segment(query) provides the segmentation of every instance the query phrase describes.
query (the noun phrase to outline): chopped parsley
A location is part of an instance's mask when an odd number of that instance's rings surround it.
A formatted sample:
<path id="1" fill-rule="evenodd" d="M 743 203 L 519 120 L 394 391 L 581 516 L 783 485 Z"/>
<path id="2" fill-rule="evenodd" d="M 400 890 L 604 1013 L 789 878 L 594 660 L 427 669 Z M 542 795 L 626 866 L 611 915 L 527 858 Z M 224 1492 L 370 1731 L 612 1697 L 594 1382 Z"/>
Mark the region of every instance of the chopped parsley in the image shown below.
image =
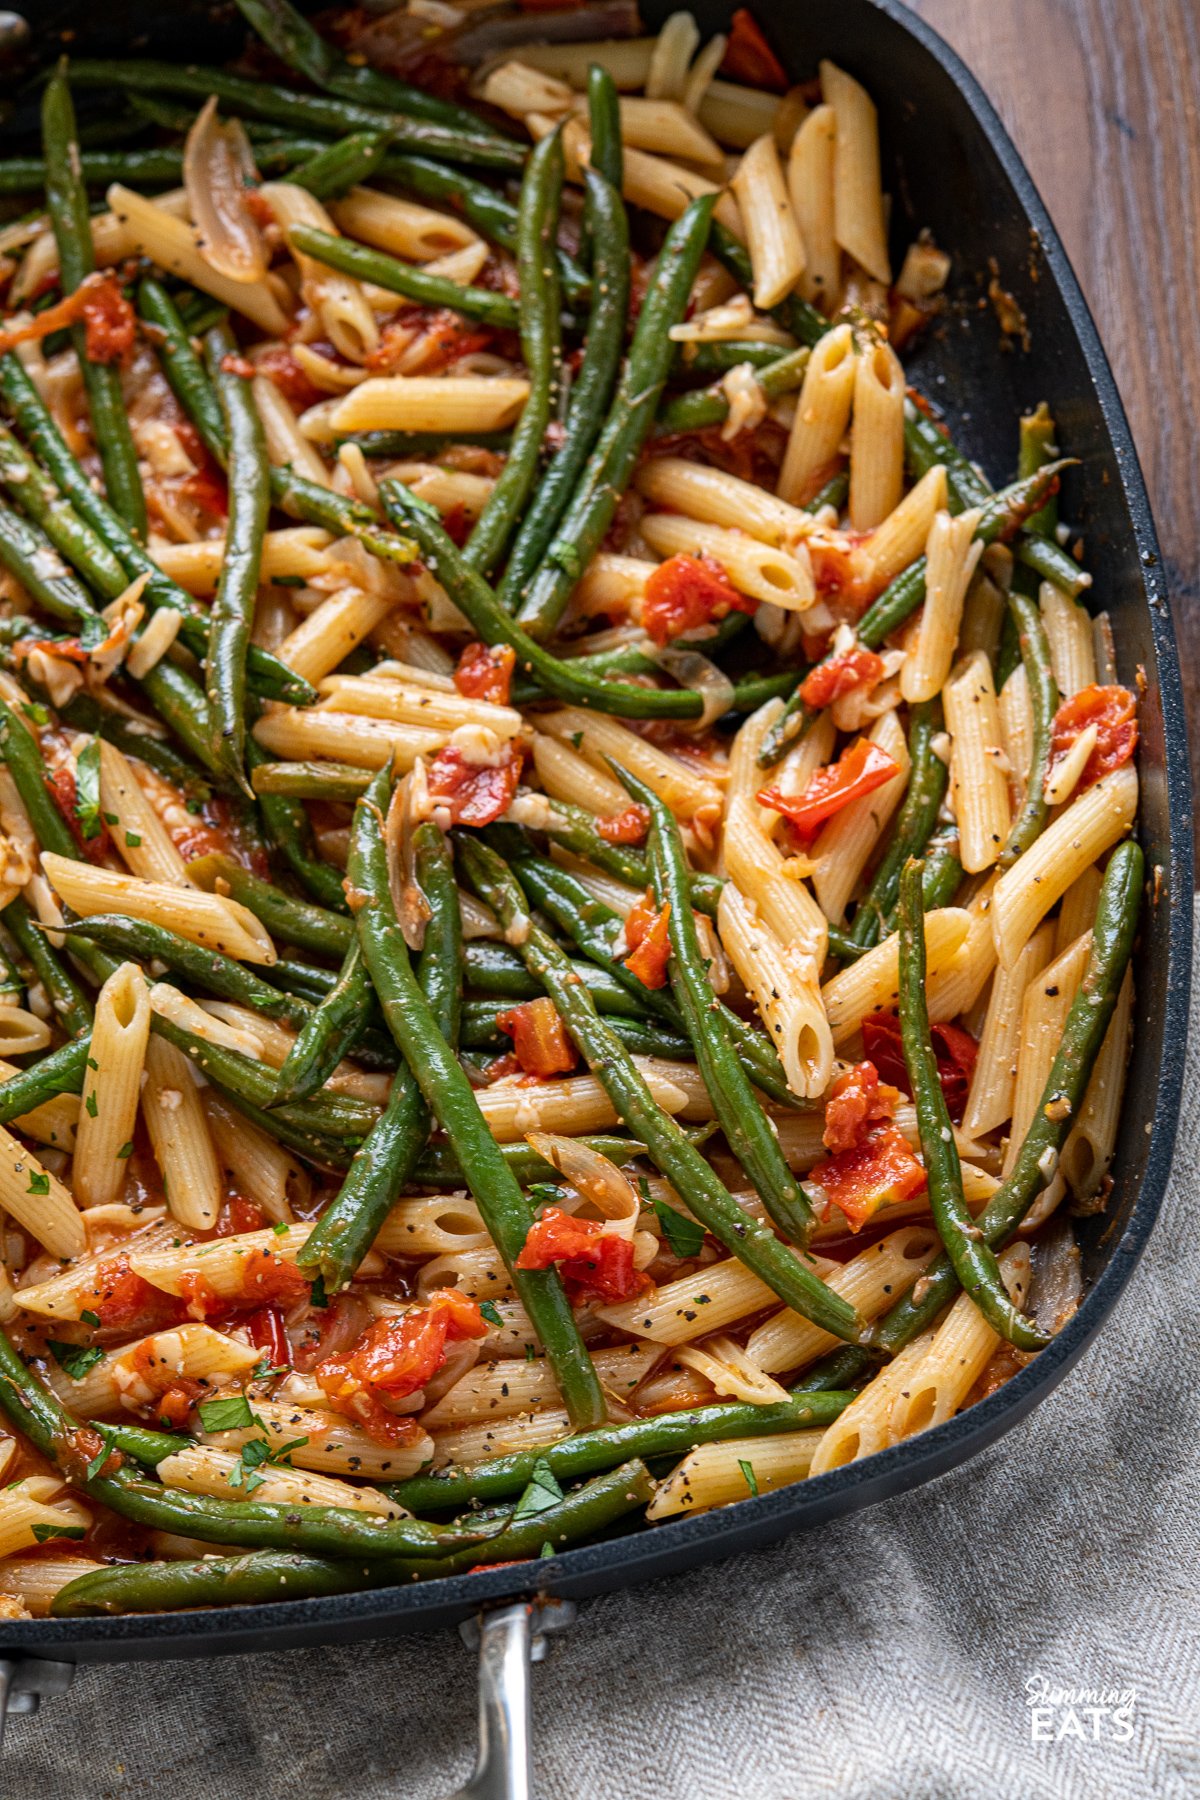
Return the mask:
<path id="1" fill-rule="evenodd" d="M 97 1117 L 98 1109 L 97 1091 L 93 1088 L 86 1096 L 84 1104 L 87 1115 L 93 1119 Z"/>
<path id="2" fill-rule="evenodd" d="M 552 1508 L 563 1499 L 563 1492 L 546 1458 L 540 1457 L 534 1462 L 530 1481 L 520 1498 L 512 1516 L 514 1521 L 539 1514 Z"/>
<path id="3" fill-rule="evenodd" d="M 84 839 L 89 840 L 99 835 L 102 828 L 100 793 L 100 747 L 98 739 L 92 737 L 76 757 L 76 787 L 75 812 Z"/>
<path id="4" fill-rule="evenodd" d="M 117 1160 L 126 1160 L 132 1155 L 133 1149 L 133 1142 L 130 1140 L 120 1147 L 116 1154 Z"/>
<path id="5" fill-rule="evenodd" d="M 482 1317 L 495 1326 L 501 1327 L 504 1321 L 494 1302 L 490 1300 L 486 1300 L 480 1303 L 479 1308 Z"/>
<path id="6" fill-rule="evenodd" d="M 555 1552 L 553 1544 L 548 1540 L 543 1542 L 539 1555 L 541 1559 L 546 1559 L 554 1556 Z"/>
<path id="7" fill-rule="evenodd" d="M 759 1493 L 758 1482 L 751 1464 L 747 1460 L 739 1459 L 739 1467 L 750 1493 L 756 1497 Z"/>
<path id="8" fill-rule="evenodd" d="M 30 1525 L 35 1541 L 39 1544 L 58 1539 L 71 1539 L 80 1540 L 84 1538 L 86 1528 L 81 1525 L 59 1525 L 46 1522 L 40 1522 Z"/>
<path id="9" fill-rule="evenodd" d="M 706 1231 L 699 1223 L 676 1210 L 666 1200 L 655 1197 L 652 1201 L 653 1208 L 672 1253 L 681 1260 L 698 1256 L 703 1246 Z"/>
<path id="10" fill-rule="evenodd" d="M 100 1348 L 81 1346 L 49 1339 L 48 1347 L 55 1360 L 73 1381 L 80 1381 L 103 1357 L 103 1352 Z"/>
<path id="11" fill-rule="evenodd" d="M 228 1476 L 229 1485 L 235 1488 L 242 1487 L 248 1496 L 266 1481 L 267 1476 L 260 1472 L 265 1465 L 290 1467 L 290 1454 L 310 1442 L 306 1436 L 291 1440 L 273 1452 L 261 1420 L 256 1415 L 252 1415 L 255 1424 L 263 1431 L 263 1435 L 249 1440 L 241 1446 L 237 1461 Z"/>
<path id="12" fill-rule="evenodd" d="M 125 843 L 126 847 L 133 848 L 140 847 L 142 840 L 141 836 L 132 832 L 127 830 L 125 834 Z"/>
<path id="13" fill-rule="evenodd" d="M 254 1381 L 271 1379 L 287 1372 L 289 1365 L 285 1364 L 277 1365 L 272 1365 L 265 1354 L 250 1372 L 249 1379 Z"/>
<path id="14" fill-rule="evenodd" d="M 102 1324 L 99 1316 L 95 1311 L 84 1309 L 80 1315 L 81 1322 L 97 1329 Z"/>
<path id="15" fill-rule="evenodd" d="M 22 703 L 21 711 L 37 726 L 44 726 L 48 724 L 50 716 L 49 711 L 44 705 L 34 702 Z"/>
<path id="16" fill-rule="evenodd" d="M 33 1169 L 30 1173 L 30 1180 L 27 1192 L 32 1195 L 47 1195 L 50 1191 L 50 1178 L 47 1172 Z"/>
<path id="17" fill-rule="evenodd" d="M 289 1224 L 285 1221 L 279 1221 L 272 1226 L 272 1230 L 275 1235 L 280 1236 L 286 1235 L 289 1229 Z"/>
<path id="18" fill-rule="evenodd" d="M 114 1449 L 114 1441 L 112 1432 L 103 1427 L 97 1427 L 102 1440 L 101 1449 L 88 1465 L 86 1471 L 86 1479 L 91 1480 L 99 1474 Z"/>
<path id="19" fill-rule="evenodd" d="M 249 1403 L 244 1394 L 201 1402 L 197 1409 L 204 1431 L 213 1432 L 251 1427 L 257 1422 Z"/>

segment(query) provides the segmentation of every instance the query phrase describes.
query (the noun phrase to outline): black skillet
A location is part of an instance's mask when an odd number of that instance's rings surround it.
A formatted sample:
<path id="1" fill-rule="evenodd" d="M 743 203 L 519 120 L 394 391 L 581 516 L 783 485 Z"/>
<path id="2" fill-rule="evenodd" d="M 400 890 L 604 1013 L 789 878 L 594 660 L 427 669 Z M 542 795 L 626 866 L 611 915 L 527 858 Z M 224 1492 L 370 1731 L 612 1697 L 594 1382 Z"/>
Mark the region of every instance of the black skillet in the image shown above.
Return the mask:
<path id="1" fill-rule="evenodd" d="M 544 1628 L 569 1616 L 569 1602 L 742 1551 L 898 1494 L 936 1477 L 999 1439 L 1064 1376 L 1099 1329 L 1127 1282 L 1153 1226 L 1170 1170 L 1185 1054 L 1192 930 L 1192 802 L 1178 659 L 1154 526 L 1127 421 L 1091 318 L 1044 207 L 989 101 L 947 45 L 895 0 L 754 0 L 754 10 L 793 76 L 805 80 L 827 55 L 862 79 L 878 104 L 895 248 L 924 225 L 954 254 L 954 309 L 911 361 L 912 379 L 943 411 L 956 438 L 997 483 L 1013 473 L 1018 414 L 1046 398 L 1058 422 L 1060 442 L 1080 464 L 1066 476 L 1062 511 L 1085 536 L 1093 605 L 1111 614 L 1121 677 L 1130 684 L 1140 664 L 1149 683 L 1142 709 L 1140 833 L 1153 879 L 1136 959 L 1136 1038 L 1108 1212 L 1079 1226 L 1086 1298 L 1051 1347 L 994 1395 L 948 1423 L 866 1461 L 711 1514 L 644 1529 L 563 1553 L 547 1568 L 505 1568 L 425 1583 L 413 1588 L 220 1611 L 73 1621 L 0 1622 L 0 1700 L 8 1689 L 13 1710 L 32 1710 L 38 1693 L 61 1691 L 75 1662 L 197 1657 L 431 1630 L 483 1614 L 481 1674 L 490 1744 L 470 1793 L 504 1795 L 527 1792 L 527 1670 L 532 1614 Z M 186 0 L 108 0 L 99 8 L 71 0 L 41 0 L 29 9 L 31 51 L 43 61 L 59 52 L 64 27 L 77 54 L 127 51 L 218 61 L 242 41 L 239 24 Z M 1026 346 L 1003 340 L 984 293 L 993 268 L 1027 316 Z M 732 0 L 691 0 L 704 35 L 728 25 Z M 653 30 L 672 6 L 645 0 L 645 26 Z"/>

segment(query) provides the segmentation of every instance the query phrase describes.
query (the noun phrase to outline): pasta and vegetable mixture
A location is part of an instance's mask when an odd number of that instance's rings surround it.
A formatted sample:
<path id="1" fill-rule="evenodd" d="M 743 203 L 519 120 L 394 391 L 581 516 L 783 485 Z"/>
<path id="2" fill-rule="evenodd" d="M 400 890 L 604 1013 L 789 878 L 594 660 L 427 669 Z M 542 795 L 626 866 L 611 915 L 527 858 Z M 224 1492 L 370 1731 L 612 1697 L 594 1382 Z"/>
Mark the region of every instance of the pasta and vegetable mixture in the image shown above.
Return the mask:
<path id="1" fill-rule="evenodd" d="M 794 87 L 750 12 L 707 43 L 686 11 L 648 38 L 626 7 L 603 9 L 610 40 L 585 42 L 581 12 L 516 14 L 487 0 L 338 17 L 335 42 L 279 0 L 238 0 L 256 34 L 238 72 L 137 61 L 64 63 L 41 88 L 42 156 L 0 162 L 0 187 L 33 209 L 0 230 L 7 303 L 0 334 L 0 1045 L 0 1607 L 11 1617 L 187 1607 L 332 1593 L 554 1555 L 583 1537 L 715 1507 L 834 1470 L 952 1417 L 1011 1377 L 1070 1317 L 1080 1293 L 1071 1214 L 1104 1209 L 1127 1058 L 1143 858 L 1135 842 L 1137 711 L 1057 514 L 1058 452 L 1045 406 L 1014 427 L 1015 479 L 994 490 L 907 381 L 897 353 L 938 319 L 950 258 L 925 234 L 892 267 L 873 100 L 837 65 Z"/>

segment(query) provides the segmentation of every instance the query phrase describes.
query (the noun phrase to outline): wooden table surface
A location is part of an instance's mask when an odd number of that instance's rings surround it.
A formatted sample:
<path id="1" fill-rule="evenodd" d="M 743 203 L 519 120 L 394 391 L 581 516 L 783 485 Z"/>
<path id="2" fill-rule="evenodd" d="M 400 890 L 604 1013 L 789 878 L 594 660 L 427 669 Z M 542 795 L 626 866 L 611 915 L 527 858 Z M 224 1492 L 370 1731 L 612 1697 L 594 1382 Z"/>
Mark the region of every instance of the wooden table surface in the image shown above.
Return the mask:
<path id="1" fill-rule="evenodd" d="M 910 5 L 958 51 L 995 104 L 1048 207 L 1092 309 L 1128 413 L 1145 475 L 1165 559 L 1182 659 L 1194 775 L 1200 776 L 1200 320 L 1200 7 L 1192 0 L 909 0 Z"/>

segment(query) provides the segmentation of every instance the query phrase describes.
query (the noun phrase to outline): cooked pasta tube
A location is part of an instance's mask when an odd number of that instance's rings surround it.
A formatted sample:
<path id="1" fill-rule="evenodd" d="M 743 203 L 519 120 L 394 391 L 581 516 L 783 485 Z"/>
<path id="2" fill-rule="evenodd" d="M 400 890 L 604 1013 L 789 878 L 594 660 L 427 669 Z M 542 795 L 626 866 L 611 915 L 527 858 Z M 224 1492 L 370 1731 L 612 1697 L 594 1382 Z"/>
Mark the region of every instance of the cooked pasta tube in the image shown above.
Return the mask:
<path id="1" fill-rule="evenodd" d="M 113 184 L 106 195 L 113 214 L 125 231 L 132 250 L 237 311 L 269 335 L 279 337 L 286 333 L 289 321 L 268 281 L 235 281 L 217 271 L 206 259 L 191 225 L 159 204 L 119 184 Z"/>
<path id="2" fill-rule="evenodd" d="M 1137 807 L 1138 779 L 1134 766 L 1126 764 L 1110 772 L 1083 793 L 1077 795 L 1023 855 L 1000 878 L 994 891 L 992 921 L 1000 967 L 1010 968 L 1046 913 L 1059 901 L 1077 878 L 1129 831 Z"/>
<path id="3" fill-rule="evenodd" d="M 450 732 L 400 726 L 370 717 L 319 708 L 295 708 L 271 703 L 254 727 L 254 737 L 262 747 L 279 757 L 299 760 L 326 759 L 372 770 L 390 764 L 402 773 L 412 768 L 418 757 L 432 757 L 446 742 Z"/>
<path id="4" fill-rule="evenodd" d="M 947 480 L 945 467 L 935 463 L 904 496 L 893 510 L 873 532 L 861 552 L 861 558 L 875 588 L 882 590 L 916 560 L 924 550 L 934 518 L 946 506 Z"/>
<path id="5" fill-rule="evenodd" d="M 1069 1135 L 1061 1153 L 1060 1170 L 1077 1198 L 1089 1198 L 1100 1186 L 1113 1160 L 1119 1123 L 1121 1103 L 1129 1062 L 1129 1048 L 1132 1023 L 1133 987 L 1132 973 L 1127 970 L 1115 1012 L 1091 1074 L 1078 1119 Z"/>
<path id="6" fill-rule="evenodd" d="M 833 1424 L 828 1427 L 810 1465 L 810 1474 L 815 1475 L 861 1460 L 897 1441 L 890 1420 L 897 1399 L 919 1371 L 936 1334 L 932 1329 L 923 1333 L 897 1354 L 891 1363 L 873 1378 Z"/>
<path id="7" fill-rule="evenodd" d="M 110 824 L 111 833 L 120 855 L 134 875 L 154 882 L 191 886 L 183 858 L 159 817 L 128 759 L 115 745 L 101 738 L 99 742 L 101 807 Z"/>
<path id="8" fill-rule="evenodd" d="M 659 1484 L 646 1515 L 652 1522 L 676 1515 L 694 1513 L 742 1499 L 753 1493 L 767 1493 L 806 1478 L 823 1433 L 812 1429 L 743 1439 L 726 1439 L 698 1446 Z"/>
<path id="9" fill-rule="evenodd" d="M 790 1089 L 800 1097 L 815 1097 L 826 1089 L 832 1072 L 834 1044 L 819 981 L 820 959 L 813 952 L 823 933 L 810 927 L 804 936 L 786 942 L 767 926 L 762 916 L 764 899 L 753 900 L 730 878 L 723 889 L 718 907 L 718 922 L 722 944 L 748 992 L 752 995 L 784 1068 Z"/>
<path id="10" fill-rule="evenodd" d="M 200 1442 L 226 1452 L 236 1452 L 252 1440 L 266 1438 L 274 1453 L 289 1445 L 288 1457 L 293 1468 L 328 1476 L 340 1476 L 384 1482 L 404 1479 L 418 1471 L 431 1457 L 433 1444 L 423 1432 L 401 1445 L 380 1444 L 354 1422 L 324 1409 L 277 1398 L 253 1401 L 254 1424 L 249 1427 L 211 1432 L 200 1430 Z"/>
<path id="11" fill-rule="evenodd" d="M 814 866 L 812 880 L 817 899 L 828 920 L 838 923 L 907 788 L 910 763 L 906 734 L 893 710 L 879 716 L 865 738 L 890 756 L 897 766 L 897 773 L 875 790 L 848 804 L 822 827 L 808 854 Z"/>
<path id="12" fill-rule="evenodd" d="M 334 432 L 387 430 L 442 433 L 503 431 L 515 423 L 529 394 L 529 382 L 514 377 L 443 377 L 399 376 L 370 378 L 351 390 L 335 407 L 329 421 Z"/>
<path id="13" fill-rule="evenodd" d="M 931 700 L 943 690 L 950 673 L 961 626 L 965 597 L 984 546 L 974 536 L 979 514 L 974 508 L 955 517 L 943 510 L 936 514 L 925 545 L 927 562 L 925 602 L 915 628 L 905 642 L 906 659 L 900 671 L 901 694 L 909 704 Z"/>
<path id="14" fill-rule="evenodd" d="M 298 578 L 306 581 L 327 573 L 331 562 L 326 553 L 334 541 L 328 532 L 319 527 L 299 526 L 266 532 L 263 541 L 261 576 L 263 582 Z M 215 594 L 225 550 L 223 538 L 210 538 L 191 543 L 152 543 L 150 553 L 158 566 L 189 593 L 203 598 Z"/>
<path id="15" fill-rule="evenodd" d="M 5 1559 L 0 1565 L 0 1594 L 11 1596 L 20 1602 L 32 1618 L 44 1618 L 49 1616 L 56 1596 L 68 1583 L 107 1566 L 81 1555 L 65 1554 L 44 1555 L 40 1547 L 34 1555 L 16 1555 Z"/>
<path id="16" fill-rule="evenodd" d="M 338 229 L 348 236 L 411 261 L 427 263 L 473 245 L 478 239 L 465 220 L 359 184 L 328 206 Z"/>
<path id="17" fill-rule="evenodd" d="M 62 1477 L 57 1475 L 34 1475 L 12 1483 L 0 1490 L 0 1556 L 9 1556 L 60 1536 L 66 1539 L 81 1537 L 91 1522 L 91 1515 L 66 1489 Z"/>
<path id="18" fill-rule="evenodd" d="M 651 788 L 682 818 L 719 818 L 722 805 L 720 790 L 714 783 L 695 774 L 677 758 L 651 744 L 617 720 L 579 708 L 567 707 L 541 717 L 539 723 L 543 731 L 576 748 L 596 769 L 608 775 L 608 759 L 619 763 Z M 614 810 L 622 811 L 628 799 L 620 788 L 622 801 Z"/>
<path id="19" fill-rule="evenodd" d="M 1054 943 L 1054 927 L 1048 925 L 1041 927 L 1027 943 L 1010 969 L 999 968 L 995 975 L 962 1125 L 971 1136 L 982 1136 L 1011 1118 L 1021 1032 L 1021 1016 L 1026 991 L 1052 958 Z"/>
<path id="20" fill-rule="evenodd" d="M 261 1359 L 261 1352 L 248 1343 L 201 1323 L 188 1323 L 138 1338 L 135 1342 L 107 1352 L 77 1380 L 54 1364 L 47 1364 L 47 1383 L 79 1417 L 103 1417 L 152 1407 L 182 1376 L 200 1385 L 210 1397 L 224 1386 L 242 1380 Z"/>
<path id="21" fill-rule="evenodd" d="M 1041 582 L 1039 593 L 1040 607 L 1049 647 L 1052 667 L 1061 699 L 1065 700 L 1097 681 L 1096 662 L 1091 620 L 1085 608 L 1077 601 L 1050 582 Z"/>
<path id="22" fill-rule="evenodd" d="M 813 515 L 776 497 L 751 482 L 682 457 L 660 456 L 647 460 L 634 479 L 638 490 L 654 503 L 693 520 L 743 532 L 777 548 L 791 548 L 811 534 L 815 527 Z"/>
<path id="23" fill-rule="evenodd" d="M 360 364 L 379 346 L 378 324 L 359 281 L 313 260 L 292 247 L 290 251 L 300 272 L 302 293 L 319 318 L 325 335 L 342 357 Z M 336 236 L 337 229 L 325 206 L 312 194 L 294 182 L 266 182 L 258 189 L 262 203 L 269 207 L 286 243 L 290 246 L 289 229 L 294 226 L 312 227 Z"/>
<path id="24" fill-rule="evenodd" d="M 268 1505 L 336 1507 L 365 1512 L 385 1518 L 403 1518 L 403 1509 L 376 1488 L 356 1486 L 336 1478 L 266 1462 L 259 1465 L 255 1472 L 261 1479 L 254 1487 L 253 1498 Z M 179 1450 L 156 1465 L 158 1476 L 166 1487 L 223 1499 L 238 1498 L 238 1488 L 243 1482 L 243 1466 L 239 1457 L 232 1452 L 197 1444 Z"/>
<path id="25" fill-rule="evenodd" d="M 216 1224 L 224 1191 L 219 1164 L 188 1058 L 175 1046 L 156 1036 L 148 1041 L 145 1051 L 146 1082 L 141 1095 L 142 1113 L 162 1177 L 169 1210 L 183 1227 L 195 1230 L 208 1230 Z"/>
<path id="26" fill-rule="evenodd" d="M 198 1278 L 217 1299 L 238 1299 L 253 1293 L 262 1273 L 280 1264 L 294 1262 L 312 1227 L 307 1224 L 292 1224 L 281 1233 L 272 1229 L 205 1241 L 143 1250 L 130 1247 L 127 1253 L 129 1267 L 149 1283 L 167 1293 L 181 1295 L 193 1287 Z"/>
<path id="27" fill-rule="evenodd" d="M 863 1318 L 873 1320 L 890 1307 L 922 1274 L 939 1246 L 936 1234 L 928 1225 L 902 1226 L 866 1248 L 848 1262 L 834 1268 L 826 1278 L 828 1285 L 853 1305 Z M 747 1353 L 758 1366 L 772 1373 L 798 1371 L 834 1347 L 837 1341 L 832 1335 L 786 1308 L 776 1312 L 753 1330 L 746 1343 Z"/>
<path id="28" fill-rule="evenodd" d="M 895 1009 L 898 1001 L 898 933 L 892 934 L 824 984 L 822 994 L 836 1049 L 846 1042 L 870 1012 Z M 928 971 L 931 977 L 951 963 L 966 940 L 972 917 L 964 908 L 942 908 L 925 914 L 925 939 Z"/>
<path id="29" fill-rule="evenodd" d="M 864 88 L 849 74 L 827 59 L 819 64 L 823 99 L 833 108 L 836 130 L 834 169 L 834 227 L 837 243 L 877 281 L 889 286 L 891 277 L 881 180 L 876 108 Z"/>
<path id="30" fill-rule="evenodd" d="M 641 518 L 641 535 L 655 552 L 666 558 L 681 554 L 706 555 L 721 565 L 734 587 L 757 600 L 768 601 L 789 611 L 804 611 L 813 604 L 816 594 L 806 549 L 798 542 L 790 552 L 763 543 L 743 530 L 728 529 L 671 513 L 650 513 Z"/>
<path id="31" fill-rule="evenodd" d="M 311 1190 L 311 1178 L 297 1158 L 247 1119 L 213 1088 L 204 1089 L 202 1101 L 211 1136 L 220 1161 L 231 1174 L 237 1191 L 260 1206 L 265 1215 L 275 1223 L 291 1223 L 297 1210 L 304 1208 Z"/>
<path id="32" fill-rule="evenodd" d="M 1011 810 L 1001 744 L 1000 725 L 991 665 L 981 651 L 962 660 L 945 683 L 943 697 L 946 725 L 951 737 L 951 790 L 960 839 L 960 860 L 968 874 L 992 868 L 1007 841 L 1011 825 Z"/>
<path id="33" fill-rule="evenodd" d="M 321 682 L 321 708 L 419 726 L 426 729 L 452 731 L 461 726 L 482 726 L 505 740 L 516 736 L 522 729 L 523 720 L 517 709 L 423 684 L 374 675 L 370 678 L 336 675 Z"/>
<path id="34" fill-rule="evenodd" d="M 1001 1339 L 968 1294 L 962 1292 L 937 1330 L 916 1372 L 909 1378 L 893 1403 L 890 1424 L 893 1440 L 898 1441 L 951 1419 L 963 1406 Z M 1021 1307 L 1028 1293 L 1031 1271 L 1029 1246 L 1018 1242 L 1003 1253 L 998 1261 L 1005 1288 L 1014 1304 Z"/>
<path id="35" fill-rule="evenodd" d="M 151 1011 L 146 980 L 139 965 L 126 961 L 107 978 L 97 998 L 72 1171 L 75 1193 L 86 1206 L 101 1206 L 116 1201 L 124 1188 L 128 1161 L 133 1151 L 133 1137 L 150 1028 Z"/>
<path id="36" fill-rule="evenodd" d="M 561 1409 L 562 1401 L 547 1358 L 539 1357 L 515 1365 L 511 1359 L 476 1364 L 421 1415 L 422 1426 L 435 1433 L 480 1420 L 493 1420 L 549 1409 Z M 650 1343 L 634 1343 L 593 1351 L 592 1359 L 607 1394 L 619 1402 L 629 1397 L 662 1356 L 658 1347 Z"/>
<path id="37" fill-rule="evenodd" d="M 1010 1172 L 1039 1104 L 1062 1037 L 1062 1031 L 1081 982 L 1091 946 L 1090 930 L 1029 981 L 1023 998 L 1012 1111 L 1011 1130 L 1004 1162 L 1004 1174 Z"/>
<path id="38" fill-rule="evenodd" d="M 40 1143 L 70 1153 L 74 1147 L 80 1101 L 78 1094 L 63 1094 L 56 1096 L 12 1120 L 18 1131 Z M 17 1066 L 0 1058 L 0 1081 L 6 1080 L 19 1072 Z"/>
<path id="39" fill-rule="evenodd" d="M 617 816 L 624 810 L 627 800 L 624 790 L 614 778 L 596 768 L 566 742 L 561 742 L 546 733 L 534 730 L 532 744 L 533 763 L 541 785 L 552 798 L 579 805 L 598 815 Z"/>
<path id="40" fill-rule="evenodd" d="M 856 362 L 851 326 L 842 324 L 827 332 L 813 349 L 801 388 L 777 487 L 778 496 L 790 504 L 801 506 L 818 491 L 834 470 L 849 420 L 854 391 Z"/>
<path id="41" fill-rule="evenodd" d="M 84 919 L 108 911 L 160 925 L 197 944 L 247 962 L 273 965 L 277 956 L 268 933 L 246 906 L 227 897 L 116 873 L 46 851 L 42 859 L 44 871 L 58 897 Z"/>
<path id="42" fill-rule="evenodd" d="M 730 182 L 742 219 L 754 274 L 754 303 L 767 312 L 793 290 L 804 269 L 805 252 L 787 189 L 774 135 L 767 131 L 746 150 Z"/>
<path id="43" fill-rule="evenodd" d="M 64 1260 L 81 1257 L 87 1247 L 83 1222 L 72 1195 L 59 1179 L 41 1164 L 17 1138 L 0 1125 L 0 1207 L 51 1254 Z"/>
<path id="44" fill-rule="evenodd" d="M 905 375 L 895 351 L 883 341 L 869 346 L 856 359 L 850 462 L 849 510 L 852 529 L 863 532 L 876 528 L 895 508 L 901 499 L 903 484 Z"/>
<path id="45" fill-rule="evenodd" d="M 830 312 L 840 289 L 840 250 L 835 233 L 834 180 L 836 125 L 833 107 L 825 103 L 813 109 L 801 125 L 791 145 L 788 164 L 788 189 L 805 253 L 805 265 L 799 280 L 799 291 L 805 300 Z"/>

